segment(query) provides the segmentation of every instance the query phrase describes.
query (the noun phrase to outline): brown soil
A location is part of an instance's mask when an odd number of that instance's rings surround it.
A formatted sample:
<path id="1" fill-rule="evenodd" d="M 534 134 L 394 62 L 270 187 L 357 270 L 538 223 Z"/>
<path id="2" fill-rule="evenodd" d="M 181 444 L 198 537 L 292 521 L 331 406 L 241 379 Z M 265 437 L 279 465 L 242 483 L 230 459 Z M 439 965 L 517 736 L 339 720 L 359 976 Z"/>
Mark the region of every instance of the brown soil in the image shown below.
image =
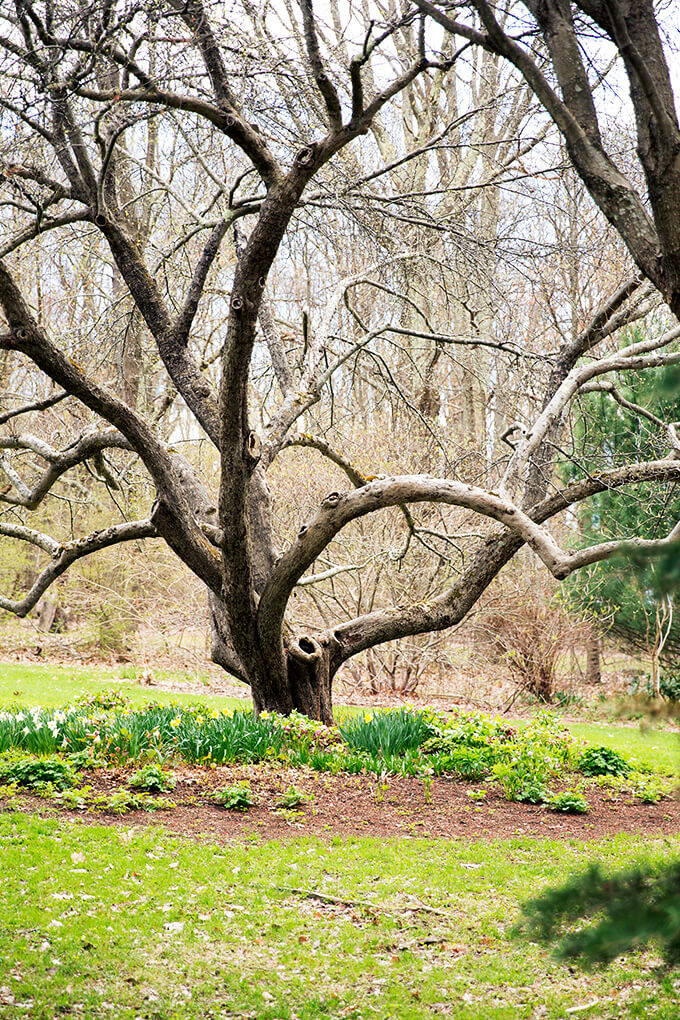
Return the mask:
<path id="1" fill-rule="evenodd" d="M 56 811 L 61 815 L 91 823 L 131 826 L 158 823 L 171 832 L 219 842 L 248 838 L 283 839 L 316 836 L 326 839 L 351 836 L 457 838 L 463 839 L 524 837 L 593 840 L 619 833 L 638 833 L 642 836 L 680 834 L 680 801 L 667 798 L 654 805 L 644 805 L 628 796 L 615 795 L 594 786 L 585 792 L 591 808 L 586 815 L 558 814 L 544 806 L 508 802 L 491 785 L 469 784 L 450 779 L 434 779 L 428 791 L 421 779 L 390 777 L 384 780 L 365 776 L 334 776 L 260 765 L 207 769 L 176 769 L 177 788 L 167 796 L 176 806 L 170 811 L 157 812 L 133 811 L 121 817 L 101 812 Z M 246 812 L 229 811 L 210 802 L 213 790 L 248 779 L 257 803 Z M 99 792 L 110 792 L 124 784 L 129 772 L 99 770 L 84 779 Z M 287 811 L 276 808 L 278 799 L 292 784 L 311 799 L 301 808 Z M 23 793 L 13 803 L 14 809 L 54 812 L 51 802 Z M 484 802 L 475 802 L 468 794 L 481 788 L 487 791 Z M 0 811 L 10 806 L 0 801 Z"/>

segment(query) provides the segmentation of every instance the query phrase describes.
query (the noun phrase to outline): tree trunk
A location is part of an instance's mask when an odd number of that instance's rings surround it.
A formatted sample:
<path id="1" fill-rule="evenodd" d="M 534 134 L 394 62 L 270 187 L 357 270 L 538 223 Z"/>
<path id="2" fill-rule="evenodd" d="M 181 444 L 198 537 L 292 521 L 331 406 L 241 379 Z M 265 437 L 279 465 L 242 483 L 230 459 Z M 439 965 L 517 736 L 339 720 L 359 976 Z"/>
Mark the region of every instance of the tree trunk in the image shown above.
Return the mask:
<path id="1" fill-rule="evenodd" d="M 593 630 L 586 641 L 586 663 L 585 680 L 586 684 L 600 684 L 602 679 L 601 672 L 601 639 L 599 634 Z"/>
<path id="2" fill-rule="evenodd" d="M 313 719 L 328 725 L 333 725 L 332 697 L 331 693 L 332 681 L 328 649 L 317 640 L 309 636 L 303 636 L 289 643 L 287 650 L 288 685 L 295 710 Z"/>

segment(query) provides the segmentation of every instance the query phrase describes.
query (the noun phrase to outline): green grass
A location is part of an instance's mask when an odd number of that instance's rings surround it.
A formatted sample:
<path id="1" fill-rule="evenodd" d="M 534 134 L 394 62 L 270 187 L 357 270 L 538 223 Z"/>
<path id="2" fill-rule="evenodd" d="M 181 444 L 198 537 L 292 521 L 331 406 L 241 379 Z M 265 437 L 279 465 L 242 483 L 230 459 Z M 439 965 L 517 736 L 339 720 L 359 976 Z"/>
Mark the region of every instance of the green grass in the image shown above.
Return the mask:
<path id="1" fill-rule="evenodd" d="M 620 752 L 630 760 L 633 765 L 641 764 L 650 766 L 654 772 L 670 775 L 680 773 L 680 733 L 657 729 L 641 730 L 639 726 L 615 726 L 611 724 L 581 723 L 570 723 L 568 728 L 575 736 L 587 740 L 589 744 L 597 746 L 602 745 L 610 747 Z"/>
<path id="2" fill-rule="evenodd" d="M 515 940 L 510 933 L 522 900 L 584 865 L 591 855 L 613 869 L 631 862 L 640 846 L 636 838 L 619 838 L 594 845 L 526 840 L 470 844 L 450 841 L 360 839 L 232 844 L 226 847 L 171 838 L 158 829 L 89 826 L 16 814 L 0 815 L 3 896 L 0 901 L 0 1013 L 3 1020 L 51 1020 L 56 1015 L 174 1020 L 239 1017 L 284 1020 L 453 1017 L 457 1020 L 562 1020 L 569 1008 L 594 1003 L 576 1016 L 677 1020 L 678 981 L 656 981 L 651 953 L 618 961 L 605 973 L 588 974 L 556 963 L 535 945 Z M 373 905 L 349 907 L 302 897 L 288 890 L 297 888 Z M 680 838 L 648 843 L 653 857 L 680 853 Z M 426 905 L 441 913 L 417 910 Z"/>
<path id="3" fill-rule="evenodd" d="M 205 694 L 194 694 L 166 691 L 154 686 L 142 686 L 129 677 L 135 672 L 129 667 L 71 666 L 0 663 L 0 708 L 40 705 L 48 708 L 58 707 L 70 702 L 84 694 L 96 694 L 112 688 L 119 688 L 137 706 L 153 700 L 165 704 L 180 700 L 185 704 L 205 703 L 217 709 L 243 707 L 243 700 L 212 694 L 206 683 Z M 157 671 L 159 679 L 196 680 L 196 675 Z"/>

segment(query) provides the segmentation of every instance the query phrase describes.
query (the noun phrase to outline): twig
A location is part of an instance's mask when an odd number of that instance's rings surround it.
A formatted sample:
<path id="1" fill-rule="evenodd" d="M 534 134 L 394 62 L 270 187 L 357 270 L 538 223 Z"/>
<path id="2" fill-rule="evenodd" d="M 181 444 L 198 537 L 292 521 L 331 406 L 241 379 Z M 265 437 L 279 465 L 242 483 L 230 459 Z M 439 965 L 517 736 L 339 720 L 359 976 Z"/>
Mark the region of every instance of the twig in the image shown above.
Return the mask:
<path id="1" fill-rule="evenodd" d="M 424 912 L 431 913 L 451 919 L 452 915 L 447 912 L 422 904 L 413 905 L 407 904 L 396 906 L 389 906 L 361 900 L 349 900 L 332 896 L 312 890 L 307 890 L 295 887 L 288 887 L 274 886 L 275 890 L 293 894 L 303 898 L 307 898 L 330 904 L 351 907 L 360 907 L 383 911 L 414 912 Z"/>

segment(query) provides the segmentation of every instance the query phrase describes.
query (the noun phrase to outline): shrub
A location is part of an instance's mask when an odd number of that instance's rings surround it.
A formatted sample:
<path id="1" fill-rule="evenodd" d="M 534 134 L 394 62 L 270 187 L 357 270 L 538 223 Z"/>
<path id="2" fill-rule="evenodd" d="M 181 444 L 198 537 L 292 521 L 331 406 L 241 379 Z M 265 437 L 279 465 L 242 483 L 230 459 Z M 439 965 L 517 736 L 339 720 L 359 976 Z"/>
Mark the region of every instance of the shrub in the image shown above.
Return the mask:
<path id="1" fill-rule="evenodd" d="M 344 766 L 344 759 L 332 751 L 315 748 L 310 751 L 307 763 L 310 768 L 316 771 L 325 772 L 336 772 L 341 770 Z"/>
<path id="2" fill-rule="evenodd" d="M 49 784 L 57 790 L 63 790 L 77 785 L 79 781 L 79 775 L 68 762 L 55 756 L 43 757 L 36 757 L 11 753 L 0 756 L 0 782 L 11 782 L 34 789 L 39 789 Z"/>
<path id="3" fill-rule="evenodd" d="M 215 802 L 229 810 L 234 810 L 245 811 L 255 804 L 255 799 L 248 783 L 243 783 L 236 785 L 230 786 L 214 791 L 213 796 Z"/>
<path id="4" fill-rule="evenodd" d="M 487 655 L 492 662 L 503 663 L 519 688 L 527 692 L 541 702 L 549 702 L 553 699 L 560 658 L 567 649 L 573 646 L 579 635 L 579 627 L 557 600 L 551 600 L 542 593 L 528 590 L 503 593 L 502 607 L 488 607 L 480 611 L 473 629 L 479 650 Z"/>
<path id="5" fill-rule="evenodd" d="M 163 769 L 157 764 L 149 764 L 144 766 L 132 775 L 128 781 L 128 785 L 134 788 L 145 790 L 152 793 L 167 792 L 175 788 L 176 783 L 171 773 Z"/>
<path id="6" fill-rule="evenodd" d="M 408 709 L 399 709 L 352 717 L 338 727 L 341 737 L 352 748 L 369 752 L 373 757 L 402 754 L 406 751 L 418 748 L 433 732 L 426 713 L 412 711 Z"/>
<path id="7" fill-rule="evenodd" d="M 606 775 L 625 776 L 631 771 L 631 766 L 621 754 L 613 749 L 602 746 L 588 748 L 580 757 L 577 764 L 580 772 L 585 775 L 590 776 Z"/>
<path id="8" fill-rule="evenodd" d="M 84 694 L 74 700 L 73 705 L 85 709 L 101 709 L 105 711 L 110 711 L 124 709 L 131 706 L 131 700 L 118 689 L 112 689 L 94 694 Z"/>

